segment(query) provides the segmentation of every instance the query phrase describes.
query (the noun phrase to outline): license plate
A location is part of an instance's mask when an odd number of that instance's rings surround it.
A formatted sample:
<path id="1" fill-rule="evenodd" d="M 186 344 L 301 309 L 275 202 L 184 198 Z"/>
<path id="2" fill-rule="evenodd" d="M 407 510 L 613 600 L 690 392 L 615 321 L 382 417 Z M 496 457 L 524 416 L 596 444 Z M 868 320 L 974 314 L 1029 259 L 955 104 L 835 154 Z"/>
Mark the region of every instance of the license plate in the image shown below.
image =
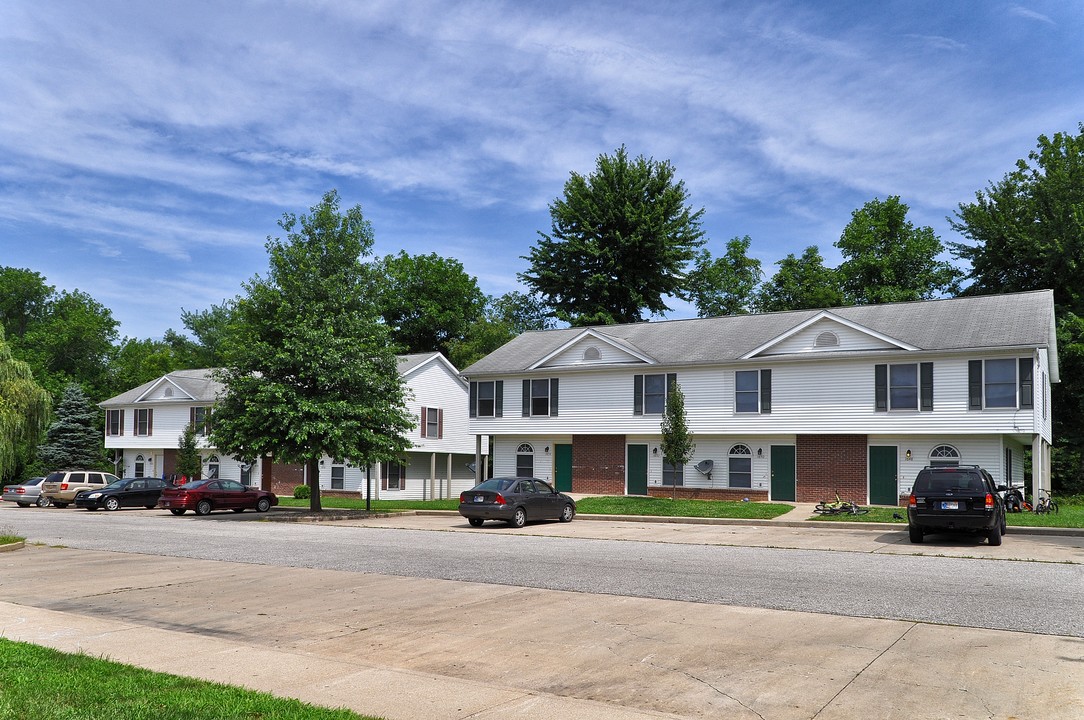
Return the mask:
<path id="1" fill-rule="evenodd" d="M 476 495 L 475 497 L 474 495 L 474 502 L 476 503 L 480 503 L 484 502 L 484 496 L 480 495 Z"/>
<path id="2" fill-rule="evenodd" d="M 959 501 L 941 501 L 941 510 L 959 510 Z"/>

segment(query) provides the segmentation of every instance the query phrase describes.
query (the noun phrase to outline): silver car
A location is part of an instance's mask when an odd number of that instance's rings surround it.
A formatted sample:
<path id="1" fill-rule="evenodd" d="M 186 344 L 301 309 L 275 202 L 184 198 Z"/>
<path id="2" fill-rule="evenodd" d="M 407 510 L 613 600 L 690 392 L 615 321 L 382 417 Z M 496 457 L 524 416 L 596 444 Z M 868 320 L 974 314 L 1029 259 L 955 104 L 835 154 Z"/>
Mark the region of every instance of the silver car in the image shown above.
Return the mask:
<path id="1" fill-rule="evenodd" d="M 50 501 L 40 494 L 44 477 L 34 477 L 23 483 L 4 486 L 2 500 L 17 503 L 19 507 L 28 507 L 33 504 L 43 507 L 48 506 Z"/>

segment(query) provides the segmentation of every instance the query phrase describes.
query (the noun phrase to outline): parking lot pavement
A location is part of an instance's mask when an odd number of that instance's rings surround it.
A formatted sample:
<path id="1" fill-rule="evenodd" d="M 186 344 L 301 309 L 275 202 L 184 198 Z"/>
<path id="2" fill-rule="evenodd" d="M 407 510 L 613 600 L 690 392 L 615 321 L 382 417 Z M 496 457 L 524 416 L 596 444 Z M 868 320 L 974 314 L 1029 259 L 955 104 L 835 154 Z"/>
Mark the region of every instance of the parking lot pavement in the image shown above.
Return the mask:
<path id="1" fill-rule="evenodd" d="M 33 546 L 0 556 L 0 636 L 108 658 L 163 671 L 228 682 L 329 706 L 341 706 L 391 719 L 592 718 L 720 717 L 756 720 L 973 717 L 1067 719 L 1084 717 L 1084 641 L 1076 638 L 704 604 L 358 573 Z"/>

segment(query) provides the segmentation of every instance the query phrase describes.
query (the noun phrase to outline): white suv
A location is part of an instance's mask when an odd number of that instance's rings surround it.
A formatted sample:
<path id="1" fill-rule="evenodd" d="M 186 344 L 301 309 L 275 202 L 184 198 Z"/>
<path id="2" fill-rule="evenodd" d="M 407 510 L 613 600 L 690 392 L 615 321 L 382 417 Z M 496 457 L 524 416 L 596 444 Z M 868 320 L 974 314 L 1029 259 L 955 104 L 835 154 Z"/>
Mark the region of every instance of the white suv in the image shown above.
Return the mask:
<path id="1" fill-rule="evenodd" d="M 100 489 L 111 483 L 115 482 L 120 479 L 113 474 L 96 471 L 82 470 L 57 471 L 49 474 L 42 485 L 41 495 L 45 497 L 57 508 L 64 508 L 73 501 L 75 497 L 81 490 Z"/>

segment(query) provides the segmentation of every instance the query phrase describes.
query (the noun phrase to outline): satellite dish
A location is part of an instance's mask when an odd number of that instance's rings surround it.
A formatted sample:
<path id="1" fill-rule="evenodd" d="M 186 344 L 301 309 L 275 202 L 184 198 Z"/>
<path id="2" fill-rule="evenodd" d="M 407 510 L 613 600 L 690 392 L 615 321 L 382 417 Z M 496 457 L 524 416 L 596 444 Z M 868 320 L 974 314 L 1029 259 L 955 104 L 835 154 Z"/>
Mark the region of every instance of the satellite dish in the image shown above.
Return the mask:
<path id="1" fill-rule="evenodd" d="M 711 480 L 711 474 L 715 463 L 711 459 L 707 459 L 701 461 L 695 465 L 696 470 L 707 477 L 710 482 Z"/>

